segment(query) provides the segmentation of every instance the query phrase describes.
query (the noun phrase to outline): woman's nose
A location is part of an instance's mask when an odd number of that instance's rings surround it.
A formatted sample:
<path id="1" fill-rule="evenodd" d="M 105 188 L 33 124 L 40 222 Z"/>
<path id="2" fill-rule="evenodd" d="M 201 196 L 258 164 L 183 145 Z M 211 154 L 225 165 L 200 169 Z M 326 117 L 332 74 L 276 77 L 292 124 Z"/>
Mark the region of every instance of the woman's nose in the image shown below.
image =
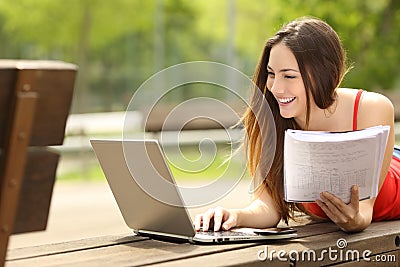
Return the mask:
<path id="1" fill-rule="evenodd" d="M 275 78 L 272 82 L 271 80 L 271 84 L 270 88 L 271 92 L 278 94 L 280 94 L 284 92 L 284 88 L 282 84 L 276 79 Z"/>

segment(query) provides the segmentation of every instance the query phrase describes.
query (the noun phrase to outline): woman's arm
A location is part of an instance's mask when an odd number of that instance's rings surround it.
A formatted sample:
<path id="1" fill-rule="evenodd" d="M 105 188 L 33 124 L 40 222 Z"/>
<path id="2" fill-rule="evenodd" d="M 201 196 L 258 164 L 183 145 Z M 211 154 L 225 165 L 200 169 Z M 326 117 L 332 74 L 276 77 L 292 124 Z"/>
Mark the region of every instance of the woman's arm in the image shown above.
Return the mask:
<path id="1" fill-rule="evenodd" d="M 353 187 L 352 190 L 351 202 L 347 204 L 335 196 L 327 192 L 320 193 L 322 201 L 317 201 L 318 205 L 322 208 L 329 218 L 345 231 L 350 232 L 357 232 L 363 230 L 371 224 L 375 198 L 361 201 L 359 200 L 357 187 Z M 380 190 L 387 174 L 392 156 L 394 144 L 394 109 L 392 104 L 385 96 L 375 93 L 364 93 L 359 110 L 358 123 L 360 129 L 366 128 L 379 125 L 390 125 L 390 131 L 387 143 L 383 162 L 379 180 L 378 189 Z"/>
<path id="2" fill-rule="evenodd" d="M 239 221 L 238 219 L 239 226 L 243 226 L 257 228 L 264 228 L 276 226 L 280 220 L 280 214 L 275 207 L 274 201 L 270 195 L 265 188 L 265 184 L 262 184 L 260 189 L 255 192 L 255 198 L 251 204 L 247 208 L 243 209 L 239 212 Z"/>
<path id="3" fill-rule="evenodd" d="M 203 214 L 197 215 L 195 219 L 195 229 L 200 230 L 202 224 L 204 232 L 208 230 L 213 223 L 215 232 L 221 229 L 228 230 L 234 227 L 241 227 L 264 228 L 276 226 L 280 220 L 280 215 L 277 211 L 271 197 L 264 188 L 255 192 L 255 197 L 251 204 L 247 207 L 242 209 L 225 209 L 221 207 L 211 208 Z"/>

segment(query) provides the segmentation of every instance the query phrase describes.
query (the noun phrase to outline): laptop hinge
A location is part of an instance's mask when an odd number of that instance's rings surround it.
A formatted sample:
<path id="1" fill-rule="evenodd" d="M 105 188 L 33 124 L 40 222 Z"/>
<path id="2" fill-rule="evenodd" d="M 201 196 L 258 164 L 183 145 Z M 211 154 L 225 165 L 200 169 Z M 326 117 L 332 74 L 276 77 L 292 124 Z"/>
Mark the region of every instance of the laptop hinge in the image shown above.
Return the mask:
<path id="1" fill-rule="evenodd" d="M 143 230 L 134 230 L 134 233 L 144 236 L 153 237 L 156 239 L 164 238 L 171 239 L 183 240 L 187 242 L 188 241 L 190 241 L 194 238 L 192 237 L 191 237 L 179 235 L 174 234 L 157 232 L 153 231 Z"/>

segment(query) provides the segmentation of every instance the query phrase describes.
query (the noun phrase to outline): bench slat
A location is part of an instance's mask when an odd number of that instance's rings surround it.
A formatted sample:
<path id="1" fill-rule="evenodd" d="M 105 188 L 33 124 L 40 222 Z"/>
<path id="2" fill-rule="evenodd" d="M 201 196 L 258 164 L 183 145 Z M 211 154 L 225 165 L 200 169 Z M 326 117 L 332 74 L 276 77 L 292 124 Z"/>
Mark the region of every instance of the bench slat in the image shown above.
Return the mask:
<path id="1" fill-rule="evenodd" d="M 59 158 L 59 154 L 46 148 L 39 148 L 35 149 L 31 149 L 28 151 L 24 177 L 18 203 L 17 213 L 13 231 L 13 234 L 44 230 L 46 229 L 47 222 L 50 205 L 56 174 Z"/>

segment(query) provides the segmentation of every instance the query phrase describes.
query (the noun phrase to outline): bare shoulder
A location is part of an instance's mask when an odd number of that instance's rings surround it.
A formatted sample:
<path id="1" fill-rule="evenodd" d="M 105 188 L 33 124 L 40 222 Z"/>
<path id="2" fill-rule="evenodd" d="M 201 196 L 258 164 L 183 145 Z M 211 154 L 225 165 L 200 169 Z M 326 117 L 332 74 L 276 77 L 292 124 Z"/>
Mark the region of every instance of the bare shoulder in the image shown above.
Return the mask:
<path id="1" fill-rule="evenodd" d="M 381 94 L 374 92 L 363 91 L 361 102 L 362 105 L 373 105 L 371 106 L 379 105 L 383 105 L 389 107 L 387 108 L 393 107 L 393 106 L 390 100 L 385 96 Z M 344 88 L 337 88 L 337 93 L 342 97 L 347 99 L 353 103 L 356 95 L 359 90 L 360 89 Z"/>
<path id="2" fill-rule="evenodd" d="M 373 92 L 364 92 L 362 96 L 361 103 L 363 109 L 367 109 L 364 111 L 369 112 L 367 111 L 374 112 L 378 111 L 382 112 L 386 111 L 387 112 L 393 111 L 394 108 L 392 102 L 385 96 L 381 94 Z"/>
<path id="3" fill-rule="evenodd" d="M 373 92 L 364 92 L 361 99 L 359 110 L 359 117 L 360 125 L 365 127 L 382 124 L 383 125 L 392 124 L 394 120 L 394 109 L 393 105 L 389 99 L 385 96 L 381 94 Z"/>

